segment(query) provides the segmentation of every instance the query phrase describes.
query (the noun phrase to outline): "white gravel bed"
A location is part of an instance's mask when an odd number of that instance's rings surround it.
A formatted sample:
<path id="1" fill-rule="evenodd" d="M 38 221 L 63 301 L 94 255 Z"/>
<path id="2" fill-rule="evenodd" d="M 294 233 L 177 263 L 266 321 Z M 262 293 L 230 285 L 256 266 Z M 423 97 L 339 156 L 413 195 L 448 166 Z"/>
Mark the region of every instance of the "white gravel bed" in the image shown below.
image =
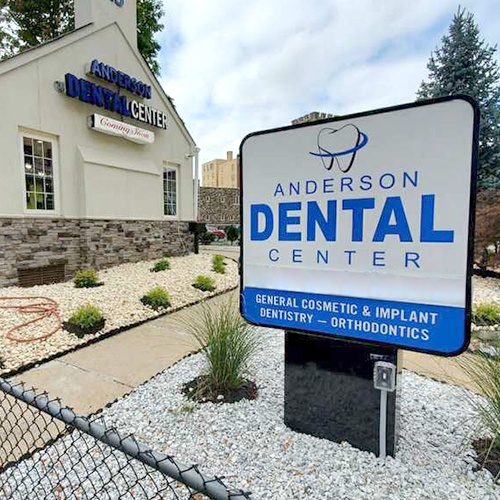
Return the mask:
<path id="1" fill-rule="evenodd" d="M 492 302 L 500 305 L 500 280 L 495 278 L 483 278 L 478 276 L 474 276 L 472 282 L 472 286 L 473 304 L 490 303 Z"/>
<path id="2" fill-rule="evenodd" d="M 4 362 L 4 368 L 0 370 L 0 374 L 43 359 L 81 344 L 112 330 L 155 317 L 161 314 L 142 304 L 139 299 L 150 289 L 156 286 L 161 286 L 167 289 L 171 298 L 171 309 L 182 307 L 236 286 L 239 281 L 237 263 L 230 259 L 226 259 L 226 274 L 219 274 L 212 271 L 212 254 L 203 254 L 169 258 L 171 269 L 160 272 L 150 272 L 155 261 L 146 261 L 119 265 L 99 272 L 99 279 L 105 284 L 99 287 L 77 289 L 71 281 L 52 285 L 35 286 L 30 288 L 10 287 L 0 289 L 0 297 L 39 296 L 50 298 L 58 302 L 62 320 L 66 321 L 79 306 L 89 303 L 101 308 L 107 323 L 102 331 L 81 339 L 62 330 L 47 339 L 26 343 L 19 343 L 6 339 L 5 335 L 10 328 L 34 317 L 10 310 L 0 309 L 0 355 Z M 217 286 L 215 292 L 203 292 L 190 286 L 198 275 L 207 275 L 213 277 Z M 49 331 L 54 324 L 54 320 L 45 320 L 22 333 L 39 335 L 45 331 Z"/>
<path id="3" fill-rule="evenodd" d="M 253 368 L 260 395 L 255 401 L 243 401 L 232 404 L 192 404 L 181 393 L 181 387 L 199 374 L 203 367 L 202 355 L 190 356 L 137 389 L 105 411 L 102 418 L 109 425 L 115 425 L 122 434 L 134 433 L 136 438 L 156 450 L 173 455 L 184 464 L 198 463 L 205 476 L 223 475 L 228 486 L 251 491 L 253 499 L 418 500 L 492 500 L 500 498 L 500 485 L 495 484 L 490 473 L 485 470 L 475 471 L 471 441 L 475 436 L 471 432 L 474 413 L 467 399 L 475 396 L 462 389 L 433 381 L 405 371 L 400 382 L 402 387 L 400 440 L 396 458 L 379 459 L 374 454 L 358 450 L 346 443 L 339 444 L 291 431 L 283 424 L 283 357 L 284 345 L 282 332 L 262 329 L 268 339 L 265 348 L 255 360 Z M 18 481 L 31 482 L 48 463 L 28 460 L 11 469 L 0 480 L 8 486 Z M 44 456 L 55 458 L 54 469 L 71 467 L 70 460 L 78 461 L 78 452 L 60 458 L 54 445 Z M 107 480 L 94 473 L 89 481 L 96 487 Z M 65 492 L 69 493 L 72 481 L 65 481 Z M 125 477 L 133 472 L 124 470 Z"/>
<path id="4" fill-rule="evenodd" d="M 396 459 L 388 458 L 385 462 L 370 453 L 358 450 L 345 443 L 339 444 L 291 431 L 283 424 L 283 356 L 284 348 L 282 332 L 262 330 L 270 338 L 265 349 L 254 362 L 255 379 L 259 387 L 259 398 L 254 401 L 243 401 L 233 404 L 191 404 L 181 393 L 181 387 L 199 374 L 203 366 L 201 354 L 186 358 L 167 371 L 140 387 L 105 411 L 104 417 L 107 423 L 115 425 L 122 431 L 135 433 L 136 437 L 157 450 L 172 454 L 185 463 L 198 463 L 207 475 L 225 475 L 232 486 L 249 490 L 259 499 L 418 499 L 491 500 L 500 498 L 500 485 L 494 484 L 491 474 L 485 470 L 474 472 L 471 425 L 474 414 L 467 397 L 475 397 L 463 389 L 433 381 L 409 372 L 404 372 L 401 381 L 402 392 L 400 441 Z"/>

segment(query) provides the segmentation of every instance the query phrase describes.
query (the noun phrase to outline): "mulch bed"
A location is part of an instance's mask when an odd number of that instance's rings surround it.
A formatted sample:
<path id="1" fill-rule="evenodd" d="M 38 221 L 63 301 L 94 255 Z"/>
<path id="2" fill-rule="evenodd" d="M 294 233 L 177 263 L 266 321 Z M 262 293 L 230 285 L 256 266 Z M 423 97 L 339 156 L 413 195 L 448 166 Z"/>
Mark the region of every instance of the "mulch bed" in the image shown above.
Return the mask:
<path id="1" fill-rule="evenodd" d="M 500 473 L 500 449 L 494 447 L 489 453 L 487 457 L 486 455 L 488 450 L 491 444 L 491 439 L 479 439 L 472 443 L 475 450 L 477 454 L 476 460 L 480 466 L 485 468 L 492 474 L 495 479 Z"/>
<path id="2" fill-rule="evenodd" d="M 208 384 L 208 378 L 206 375 L 202 375 L 184 385 L 182 391 L 188 398 L 201 403 L 205 402 L 222 403 L 220 402 L 233 403 L 245 399 L 252 400 L 257 398 L 258 392 L 257 386 L 253 381 L 245 380 L 242 385 L 234 389 L 224 390 L 212 390 Z M 221 394 L 224 398 L 218 398 Z"/>
<path id="3" fill-rule="evenodd" d="M 77 337 L 81 338 L 87 335 L 96 333 L 100 330 L 105 327 L 105 319 L 103 319 L 91 328 L 82 328 L 76 325 L 66 322 L 65 321 L 62 325 L 65 330 L 76 335 Z"/>

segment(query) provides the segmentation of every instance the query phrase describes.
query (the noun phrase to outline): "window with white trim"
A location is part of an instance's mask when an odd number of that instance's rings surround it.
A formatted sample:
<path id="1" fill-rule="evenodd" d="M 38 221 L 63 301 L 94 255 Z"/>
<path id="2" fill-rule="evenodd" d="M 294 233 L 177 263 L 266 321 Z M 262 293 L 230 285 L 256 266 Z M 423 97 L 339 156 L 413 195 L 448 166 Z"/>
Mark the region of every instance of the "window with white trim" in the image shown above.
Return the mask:
<path id="1" fill-rule="evenodd" d="M 163 189 L 164 211 L 164 216 L 177 216 L 178 212 L 178 168 L 169 166 L 166 166 L 163 171 Z"/>
<path id="2" fill-rule="evenodd" d="M 23 136 L 23 163 L 25 182 L 25 200 L 27 210 L 51 211 L 55 211 L 54 167 L 54 144 L 52 141 L 29 136 Z"/>

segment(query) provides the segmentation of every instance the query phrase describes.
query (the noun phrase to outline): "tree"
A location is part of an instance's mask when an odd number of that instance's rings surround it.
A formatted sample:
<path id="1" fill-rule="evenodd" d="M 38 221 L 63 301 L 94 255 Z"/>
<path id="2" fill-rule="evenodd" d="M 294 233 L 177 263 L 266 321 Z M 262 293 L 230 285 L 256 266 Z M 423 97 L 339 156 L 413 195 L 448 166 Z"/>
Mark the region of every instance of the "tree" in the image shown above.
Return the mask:
<path id="1" fill-rule="evenodd" d="M 231 245 L 239 238 L 240 234 L 240 233 L 239 229 L 235 226 L 234 225 L 230 225 L 226 230 L 227 239 L 230 241 Z"/>
<path id="2" fill-rule="evenodd" d="M 479 140 L 479 152 L 478 187 L 480 189 L 500 187 L 500 72 L 495 57 L 496 47 L 490 47 L 480 37 L 479 29 L 472 14 L 460 8 L 453 18 L 447 35 L 443 36 L 441 45 L 431 56 L 427 66 L 429 71 L 429 82 L 423 81 L 417 93 L 417 99 L 424 99 L 456 94 L 463 94 L 473 97 L 478 103 L 481 113 Z"/>
<path id="3" fill-rule="evenodd" d="M 53 39 L 74 29 L 74 5 L 73 0 L 0 0 L 0 60 L 10 57 L 22 51 Z M 138 46 L 140 52 L 154 73 L 158 76 L 160 67 L 156 59 L 161 47 L 155 39 L 155 34 L 163 29 L 163 25 L 160 20 L 164 13 L 161 0 L 137 0 Z"/>
<path id="4" fill-rule="evenodd" d="M 164 13 L 162 6 L 161 0 L 137 0 L 137 37 L 138 47 L 140 52 L 148 64 L 155 75 L 159 75 L 160 71 L 160 67 L 157 61 L 157 56 L 161 46 L 154 38 L 155 34 L 162 30 L 164 26 L 160 21 Z"/>

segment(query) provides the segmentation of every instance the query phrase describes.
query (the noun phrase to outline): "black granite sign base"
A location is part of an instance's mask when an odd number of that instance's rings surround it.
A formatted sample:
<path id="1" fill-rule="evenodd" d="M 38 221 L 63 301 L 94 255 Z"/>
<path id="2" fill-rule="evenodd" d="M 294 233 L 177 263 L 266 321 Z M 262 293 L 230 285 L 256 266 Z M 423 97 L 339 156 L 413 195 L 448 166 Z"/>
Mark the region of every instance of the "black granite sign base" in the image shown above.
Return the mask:
<path id="1" fill-rule="evenodd" d="M 353 447 L 379 454 L 379 437 L 380 391 L 374 388 L 373 373 L 375 361 L 387 361 L 396 365 L 399 380 L 400 368 L 397 349 L 384 347 L 371 347 L 364 344 L 336 340 L 328 338 L 287 331 L 285 336 L 285 407 L 284 414 L 285 424 L 293 430 L 337 442 L 348 441 Z M 397 442 L 399 419 L 399 389 L 394 392 L 388 393 L 386 447 L 388 455 L 394 456 Z"/>

